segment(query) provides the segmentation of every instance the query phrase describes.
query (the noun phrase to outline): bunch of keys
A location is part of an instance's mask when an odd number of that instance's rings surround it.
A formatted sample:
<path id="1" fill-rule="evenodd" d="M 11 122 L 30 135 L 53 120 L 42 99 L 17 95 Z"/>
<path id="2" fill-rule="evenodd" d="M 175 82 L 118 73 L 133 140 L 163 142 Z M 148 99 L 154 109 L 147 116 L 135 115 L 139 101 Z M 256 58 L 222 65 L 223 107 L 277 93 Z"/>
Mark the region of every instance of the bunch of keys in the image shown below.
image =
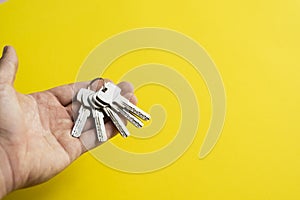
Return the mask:
<path id="1" fill-rule="evenodd" d="M 79 111 L 79 114 L 76 120 L 73 128 L 71 134 L 74 137 L 80 137 L 86 122 L 88 118 L 92 112 L 92 117 L 94 118 L 97 137 L 100 142 L 108 140 L 104 124 L 104 119 L 105 115 L 109 117 L 117 129 L 123 137 L 128 137 L 130 134 L 128 130 L 119 115 L 123 116 L 136 127 L 139 128 L 143 127 L 143 124 L 139 118 L 143 120 L 150 120 L 150 115 L 139 108 L 133 104 L 127 99 L 120 94 L 121 90 L 118 86 L 110 82 L 104 82 L 104 85 L 96 92 L 90 89 L 90 85 L 87 89 L 82 87 L 77 94 L 77 99 L 81 104 Z"/>

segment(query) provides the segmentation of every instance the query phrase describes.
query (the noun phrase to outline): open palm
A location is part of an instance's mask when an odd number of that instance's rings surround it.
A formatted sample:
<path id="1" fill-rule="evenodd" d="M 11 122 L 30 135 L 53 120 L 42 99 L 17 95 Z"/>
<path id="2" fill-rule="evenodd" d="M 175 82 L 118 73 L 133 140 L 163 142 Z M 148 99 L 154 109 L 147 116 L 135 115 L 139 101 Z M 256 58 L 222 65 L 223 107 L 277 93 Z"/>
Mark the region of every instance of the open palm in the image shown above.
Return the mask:
<path id="1" fill-rule="evenodd" d="M 62 86 L 45 91 L 26 95 L 16 92 L 13 86 L 14 78 L 17 68 L 17 58 L 13 47 L 7 47 L 0 62 L 0 156 L 1 160 L 0 165 L 0 187 L 7 193 L 15 189 L 28 186 L 42 182 L 49 179 L 62 170 L 88 149 L 93 148 L 98 145 L 92 121 L 88 121 L 81 139 L 70 137 L 70 132 L 74 124 L 73 115 L 77 112 L 79 105 L 72 103 L 72 99 L 80 87 L 85 87 L 89 84 L 84 82 Z M 129 98 L 134 103 L 136 103 L 136 97 L 132 94 L 133 90 L 131 85 L 123 82 L 119 85 L 124 96 Z M 115 135 L 116 130 L 111 122 L 106 122 L 106 130 L 109 138 Z M 94 87 L 98 88 L 101 87 L 102 81 L 97 81 Z M 1 197 L 1 188 L 0 190 L 0 199 Z"/>

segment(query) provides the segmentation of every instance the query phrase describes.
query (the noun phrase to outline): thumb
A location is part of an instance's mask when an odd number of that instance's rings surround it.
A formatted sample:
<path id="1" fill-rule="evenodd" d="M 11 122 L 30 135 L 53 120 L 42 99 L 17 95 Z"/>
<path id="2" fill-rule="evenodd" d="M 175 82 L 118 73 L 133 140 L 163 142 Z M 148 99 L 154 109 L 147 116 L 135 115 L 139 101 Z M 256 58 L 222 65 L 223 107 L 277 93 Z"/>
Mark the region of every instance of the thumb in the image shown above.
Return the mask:
<path id="1" fill-rule="evenodd" d="M 15 79 L 15 75 L 18 67 L 18 59 L 15 51 L 13 47 L 11 46 L 5 46 L 3 50 L 2 58 L 0 60 L 0 84 L 8 84 L 13 85 Z"/>

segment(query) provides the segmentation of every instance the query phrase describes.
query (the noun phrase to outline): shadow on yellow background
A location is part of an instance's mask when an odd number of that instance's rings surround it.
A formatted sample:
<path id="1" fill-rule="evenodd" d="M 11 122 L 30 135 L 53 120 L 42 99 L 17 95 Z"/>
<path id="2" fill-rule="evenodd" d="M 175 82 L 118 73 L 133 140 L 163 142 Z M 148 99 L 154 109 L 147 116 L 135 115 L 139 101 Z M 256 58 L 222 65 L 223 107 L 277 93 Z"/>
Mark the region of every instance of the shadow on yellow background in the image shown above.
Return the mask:
<path id="1" fill-rule="evenodd" d="M 299 58 L 300 46 L 300 4 L 298 0 L 276 1 L 267 0 L 263 1 L 198 1 L 194 0 L 178 1 L 98 1 L 94 0 L 80 1 L 36 1 L 9 0 L 0 5 L 0 45 L 10 44 L 16 48 L 20 61 L 19 69 L 15 86 L 19 92 L 27 93 L 43 90 L 59 85 L 75 81 L 80 67 L 90 51 L 107 38 L 127 30 L 146 27 L 159 27 L 172 29 L 190 36 L 206 49 L 216 64 L 223 79 L 227 97 L 227 112 L 225 124 L 221 137 L 213 151 L 203 160 L 198 159 L 199 150 L 209 123 L 210 107 L 209 96 L 204 83 L 197 77 L 189 76 L 191 84 L 199 84 L 199 93 L 201 113 L 201 124 L 194 142 L 181 158 L 170 166 L 155 172 L 143 174 L 133 174 L 120 172 L 109 168 L 99 162 L 87 153 L 56 177 L 48 182 L 38 186 L 14 192 L 3 199 L 33 199 L 136 199 L 300 199 L 300 150 L 299 143 L 300 83 L 299 72 L 300 62 Z M 143 51 L 126 56 L 113 63 L 115 69 L 107 72 L 106 77 L 118 82 L 118 68 L 150 62 L 165 63 L 178 69 L 185 64 L 177 58 L 161 52 Z M 129 142 L 135 151 L 152 150 L 168 141 L 173 135 L 166 135 L 177 126 L 178 119 L 172 120 L 169 116 L 167 125 L 158 136 L 162 139 L 151 142 L 130 139 Z M 126 142 L 118 137 L 112 141 L 127 148 Z M 140 100 L 147 103 L 147 95 L 136 93 Z M 160 101 L 166 101 L 162 96 Z"/>

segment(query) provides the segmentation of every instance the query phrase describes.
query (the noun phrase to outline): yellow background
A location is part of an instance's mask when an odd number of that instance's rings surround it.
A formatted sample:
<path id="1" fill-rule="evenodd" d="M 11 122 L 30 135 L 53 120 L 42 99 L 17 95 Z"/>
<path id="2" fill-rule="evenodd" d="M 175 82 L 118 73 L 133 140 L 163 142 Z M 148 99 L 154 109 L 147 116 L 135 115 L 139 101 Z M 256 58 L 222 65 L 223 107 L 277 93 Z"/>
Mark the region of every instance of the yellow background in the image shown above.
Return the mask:
<path id="1" fill-rule="evenodd" d="M 85 154 L 60 174 L 48 182 L 35 187 L 15 192 L 3 199 L 44 199 L 221 199 L 300 199 L 300 149 L 299 145 L 300 81 L 299 71 L 300 63 L 299 55 L 300 49 L 300 0 L 273 0 L 223 1 L 219 0 L 151 1 L 105 1 L 87 0 L 83 1 L 59 0 L 46 1 L 36 0 L 10 0 L 0 5 L 0 45 L 10 44 L 15 46 L 19 56 L 20 64 L 15 86 L 20 92 L 28 93 L 75 81 L 81 65 L 90 51 L 107 38 L 123 31 L 145 27 L 162 27 L 176 30 L 191 37 L 205 48 L 217 65 L 225 85 L 227 97 L 227 114 L 224 129 L 220 139 L 213 151 L 203 160 L 197 159 L 209 119 L 209 97 L 203 85 L 203 101 L 201 108 L 203 122 L 193 143 L 183 156 L 170 166 L 155 172 L 144 174 L 129 174 L 113 170 L 100 163 L 89 154 Z M 139 59 L 145 63 L 154 60 L 164 62 L 178 66 L 177 58 L 161 53 L 148 51 L 143 53 L 139 52 L 119 61 L 128 67 Z M 152 145 L 147 143 L 147 148 L 154 149 L 170 140 L 170 136 L 159 136 L 163 138 Z M 189 80 L 193 85 L 199 83 L 203 84 L 199 78 L 191 76 Z M 116 67 L 107 76 L 118 82 L 115 71 L 118 71 Z M 146 95 L 142 93 L 136 95 L 149 107 Z M 139 140 L 130 139 L 131 146 L 136 144 L 139 152 Z M 176 127 L 178 120 L 168 122 L 169 128 Z M 118 143 L 119 137 L 114 141 Z M 166 101 L 163 98 L 157 100 Z M 126 147 L 126 141 L 122 145 Z"/>

